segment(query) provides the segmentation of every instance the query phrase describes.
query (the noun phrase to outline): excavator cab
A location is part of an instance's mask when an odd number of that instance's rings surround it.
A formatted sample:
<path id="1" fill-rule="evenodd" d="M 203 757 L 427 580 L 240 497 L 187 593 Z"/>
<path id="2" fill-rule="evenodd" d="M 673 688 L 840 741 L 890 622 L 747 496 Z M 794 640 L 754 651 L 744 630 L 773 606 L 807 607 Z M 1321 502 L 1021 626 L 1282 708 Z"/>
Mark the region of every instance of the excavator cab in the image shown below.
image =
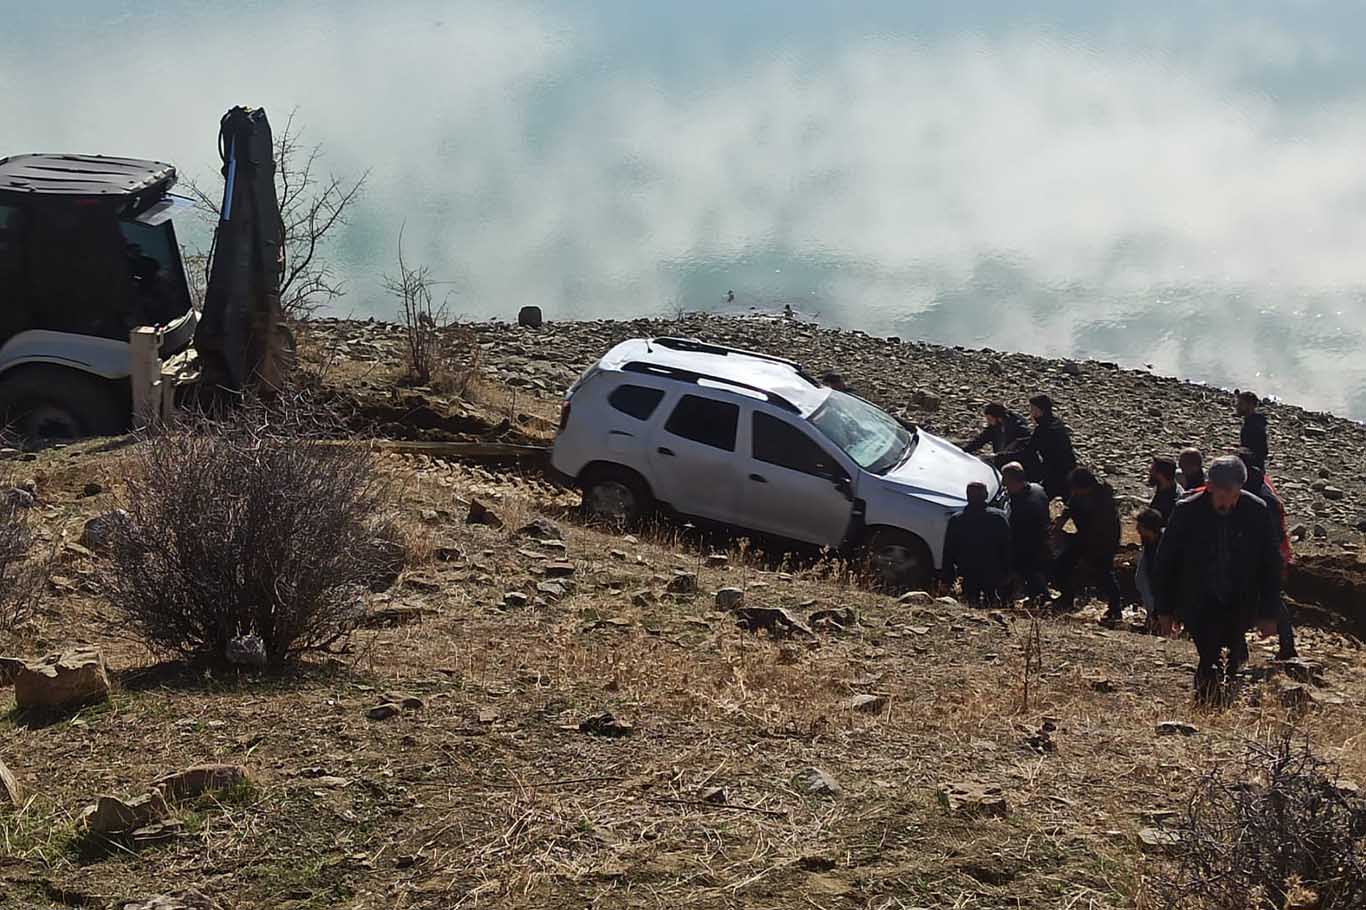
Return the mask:
<path id="1" fill-rule="evenodd" d="M 157 420 L 181 397 L 231 399 L 263 381 L 276 388 L 282 380 L 285 331 L 279 305 L 282 246 L 270 130 L 264 111 L 234 107 L 221 121 L 219 146 L 224 162 L 225 192 L 203 313 L 195 310 L 174 222 L 193 206 L 171 192 L 177 177 L 174 166 L 150 160 L 82 155 L 25 155 L 0 159 L 0 420 L 7 431 L 22 437 L 55 439 L 123 432 L 132 422 Z"/>

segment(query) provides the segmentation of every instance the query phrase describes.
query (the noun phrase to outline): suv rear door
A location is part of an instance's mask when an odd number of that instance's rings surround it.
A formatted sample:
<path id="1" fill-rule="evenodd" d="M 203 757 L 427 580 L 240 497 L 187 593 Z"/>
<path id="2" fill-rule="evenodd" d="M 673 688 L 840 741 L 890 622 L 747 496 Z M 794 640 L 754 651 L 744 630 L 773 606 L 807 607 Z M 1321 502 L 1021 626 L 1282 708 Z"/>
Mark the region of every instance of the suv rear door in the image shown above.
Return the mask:
<path id="1" fill-rule="evenodd" d="M 735 521 L 740 488 L 740 457 L 737 450 L 741 407 L 734 402 L 689 392 L 681 395 L 672 405 L 668 418 L 656 424 L 648 444 L 649 479 L 656 498 L 685 514 L 728 523 Z"/>
<path id="2" fill-rule="evenodd" d="M 847 468 L 800 422 L 755 407 L 747 418 L 750 422 L 750 451 L 746 453 L 739 522 L 754 529 L 809 543 L 832 547 L 838 546 L 845 537 L 852 514 L 851 476 Z"/>

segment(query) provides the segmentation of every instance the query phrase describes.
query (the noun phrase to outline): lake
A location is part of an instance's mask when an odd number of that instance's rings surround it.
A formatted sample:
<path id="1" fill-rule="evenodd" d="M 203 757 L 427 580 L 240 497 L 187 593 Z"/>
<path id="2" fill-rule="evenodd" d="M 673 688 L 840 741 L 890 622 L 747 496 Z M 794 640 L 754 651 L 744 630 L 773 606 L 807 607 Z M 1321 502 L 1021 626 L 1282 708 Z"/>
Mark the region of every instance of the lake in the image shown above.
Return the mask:
<path id="1" fill-rule="evenodd" d="M 235 103 L 266 106 L 278 130 L 293 109 L 308 141 L 324 144 L 326 167 L 342 175 L 370 171 L 365 194 L 331 252 L 349 285 L 337 314 L 392 317 L 380 276 L 393 271 L 400 228 L 408 260 L 427 264 L 450 293 L 450 311 L 472 319 L 511 318 L 522 304 L 539 304 L 550 319 L 630 316 L 684 310 L 768 311 L 787 305 L 820 322 L 946 343 L 1111 360 L 1269 395 L 1366 419 L 1366 63 L 1366 19 L 1355 2 L 1112 2 L 972 3 L 601 0 L 592 3 L 252 0 L 231 4 L 169 0 L 64 0 L 7 9 L 0 37 L 0 154 L 72 150 L 173 160 L 186 176 L 213 180 L 218 116 Z"/>

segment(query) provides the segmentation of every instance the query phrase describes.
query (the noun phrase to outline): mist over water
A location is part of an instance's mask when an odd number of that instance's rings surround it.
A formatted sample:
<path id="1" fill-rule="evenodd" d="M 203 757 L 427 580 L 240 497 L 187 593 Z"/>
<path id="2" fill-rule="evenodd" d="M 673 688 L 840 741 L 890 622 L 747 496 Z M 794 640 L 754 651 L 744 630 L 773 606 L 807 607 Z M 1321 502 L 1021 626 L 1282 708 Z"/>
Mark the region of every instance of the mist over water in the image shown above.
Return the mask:
<path id="1" fill-rule="evenodd" d="M 793 308 L 826 323 L 946 343 L 1105 359 L 1267 394 L 1366 419 L 1366 64 L 1366 22 L 1355 3 L 1041 4 L 1025 14 L 1014 4 L 700 2 L 541 3 L 320 0 L 210 4 L 188 1 L 69 0 L 8 11 L 0 40 L 0 152 L 81 151 L 170 159 L 188 176 L 213 179 L 218 116 L 234 103 L 265 105 L 278 129 L 292 108 L 337 173 L 371 172 L 367 192 L 334 250 L 350 285 L 338 314 L 392 316 L 379 277 L 393 266 L 400 226 L 408 256 L 452 283 L 451 310 L 470 318 L 507 317 L 532 302 L 553 318 L 619 317 L 694 309 Z"/>

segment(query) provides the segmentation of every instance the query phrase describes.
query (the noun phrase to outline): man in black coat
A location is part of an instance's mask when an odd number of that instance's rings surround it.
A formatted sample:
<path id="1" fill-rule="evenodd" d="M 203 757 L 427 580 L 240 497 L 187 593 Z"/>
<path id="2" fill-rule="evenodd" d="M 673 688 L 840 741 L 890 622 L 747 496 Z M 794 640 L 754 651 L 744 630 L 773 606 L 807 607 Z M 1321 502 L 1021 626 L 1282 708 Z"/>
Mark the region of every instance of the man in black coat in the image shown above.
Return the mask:
<path id="1" fill-rule="evenodd" d="M 1189 446 L 1179 454 L 1180 482 L 1184 494 L 1189 494 L 1204 486 L 1206 481 L 1203 466 L 1203 456 L 1200 450 Z"/>
<path id="2" fill-rule="evenodd" d="M 1002 477 L 1009 495 L 1008 515 L 1011 535 L 1011 552 L 1012 570 L 1023 582 L 1026 595 L 1031 598 L 1041 597 L 1047 594 L 1046 582 L 1051 555 L 1048 543 L 1050 524 L 1049 499 L 1040 484 L 1029 482 L 1024 467 L 1016 461 L 1002 467 Z"/>
<path id="3" fill-rule="evenodd" d="M 1068 493 L 1068 476 L 1077 463 L 1072 444 L 1071 431 L 1054 413 L 1054 403 L 1047 394 L 1039 394 L 1030 399 L 1030 410 L 1035 426 L 1029 441 L 1021 452 L 1019 460 L 1032 470 L 1030 479 L 1040 483 L 1050 499 L 1067 497 Z"/>
<path id="4" fill-rule="evenodd" d="M 1169 519 L 1172 511 L 1183 494 L 1183 490 L 1177 482 L 1177 462 L 1169 457 L 1159 456 L 1152 459 L 1147 480 L 1149 486 L 1155 488 L 1155 492 L 1149 504 L 1149 508 L 1161 513 L 1164 519 Z"/>
<path id="5" fill-rule="evenodd" d="M 1027 423 L 1022 416 L 1006 408 L 1001 402 L 990 402 L 983 407 L 986 426 L 977 436 L 964 447 L 964 451 L 974 454 L 988 444 L 992 446 L 994 456 L 993 463 L 999 466 L 1013 460 L 1018 452 L 1027 445 L 1031 432 Z"/>
<path id="6" fill-rule="evenodd" d="M 1070 536 L 1055 565 L 1055 576 L 1060 592 L 1054 608 L 1064 612 L 1074 608 L 1083 568 L 1092 573 L 1108 603 L 1104 621 L 1113 623 L 1122 620 L 1122 599 L 1114 567 L 1114 560 L 1119 548 L 1121 533 L 1120 521 L 1113 488 L 1109 484 L 1099 481 L 1089 469 L 1078 466 L 1069 475 L 1070 494 L 1066 508 L 1054 524 L 1060 530 L 1070 517 L 1077 531 Z"/>
<path id="7" fill-rule="evenodd" d="M 1246 652 L 1245 630 L 1255 627 L 1264 635 L 1276 634 L 1281 605 L 1280 593 L 1282 561 L 1274 516 L 1263 500 L 1242 489 L 1247 480 L 1247 468 L 1239 458 L 1225 455 L 1210 464 L 1206 489 L 1179 502 L 1159 546 L 1153 576 L 1159 631 L 1168 635 L 1183 623 L 1192 635 L 1199 657 L 1195 686 L 1198 698 L 1216 697 L 1225 675 L 1224 650 L 1233 664 Z"/>
<path id="8" fill-rule="evenodd" d="M 1249 450 L 1252 456 L 1246 466 L 1250 469 L 1255 468 L 1265 472 L 1269 447 L 1268 440 L 1267 417 L 1257 410 L 1261 399 L 1253 392 L 1244 390 L 1236 393 L 1236 414 L 1243 419 L 1240 431 L 1240 446 Z"/>
<path id="9" fill-rule="evenodd" d="M 978 606 L 984 601 L 995 602 L 1000 600 L 1010 572 L 1010 528 L 1005 513 L 987 506 L 988 492 L 985 484 L 974 482 L 967 485 L 967 507 L 949 518 L 944 544 L 942 578 L 949 586 L 961 577 L 964 599 Z"/>

